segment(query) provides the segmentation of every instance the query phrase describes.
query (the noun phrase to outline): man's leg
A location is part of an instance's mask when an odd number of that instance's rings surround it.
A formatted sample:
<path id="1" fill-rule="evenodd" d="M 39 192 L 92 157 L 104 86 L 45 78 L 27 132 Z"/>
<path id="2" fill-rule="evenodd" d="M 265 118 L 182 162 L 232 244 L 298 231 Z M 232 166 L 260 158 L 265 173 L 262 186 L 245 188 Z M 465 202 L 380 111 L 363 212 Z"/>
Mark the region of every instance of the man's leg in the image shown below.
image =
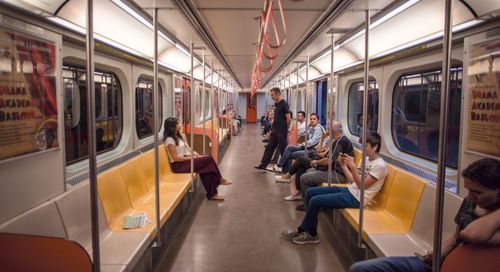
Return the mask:
<path id="1" fill-rule="evenodd" d="M 354 263 L 350 268 L 348 272 L 425 272 L 430 270 L 418 257 L 414 256 L 410 256 L 406 257 L 387 257 L 372 259 Z"/>
<path id="2" fill-rule="evenodd" d="M 288 144 L 287 133 L 287 131 L 286 130 L 284 134 L 278 133 L 277 132 L 276 136 L 278 140 L 278 147 L 277 147 L 280 151 L 280 155 L 283 155 L 285 149 Z"/>
<path id="3" fill-rule="evenodd" d="M 328 172 L 315 169 L 316 168 L 309 168 L 300 178 L 300 185 L 303 199 L 305 199 L 305 194 L 306 190 L 312 187 L 320 186 L 323 182 L 327 182 L 328 180 Z M 304 205 L 306 208 L 308 203 L 304 201 Z"/>
<path id="4" fill-rule="evenodd" d="M 280 160 L 279 160 L 277 165 L 280 167 L 283 167 L 284 164 L 288 159 L 290 155 L 291 154 L 295 151 L 300 150 L 300 147 L 299 147 L 295 145 L 287 145 L 282 155 L 281 156 Z"/>
<path id="5" fill-rule="evenodd" d="M 277 146 L 279 146 L 279 142 L 278 139 L 274 133 L 271 133 L 269 138 L 269 142 L 266 144 L 264 153 L 262 158 L 261 163 L 259 166 L 261 166 L 265 168 L 269 163 L 272 157 L 273 153 Z"/>
<path id="6" fill-rule="evenodd" d="M 312 195 L 317 192 L 313 191 L 325 192 L 330 191 L 338 191 L 335 193 L 326 194 L 322 194 L 316 195 L 311 197 L 309 201 L 309 206 L 307 210 L 306 214 L 301 224 L 298 229 L 302 231 L 308 232 L 311 236 L 316 236 L 317 234 L 318 215 L 321 208 L 331 208 L 335 209 L 344 208 L 359 208 L 359 203 L 355 197 L 351 194 L 347 188 L 343 187 L 337 187 L 333 186 L 331 187 L 312 188 L 308 190 L 314 190 L 308 194 Z"/>

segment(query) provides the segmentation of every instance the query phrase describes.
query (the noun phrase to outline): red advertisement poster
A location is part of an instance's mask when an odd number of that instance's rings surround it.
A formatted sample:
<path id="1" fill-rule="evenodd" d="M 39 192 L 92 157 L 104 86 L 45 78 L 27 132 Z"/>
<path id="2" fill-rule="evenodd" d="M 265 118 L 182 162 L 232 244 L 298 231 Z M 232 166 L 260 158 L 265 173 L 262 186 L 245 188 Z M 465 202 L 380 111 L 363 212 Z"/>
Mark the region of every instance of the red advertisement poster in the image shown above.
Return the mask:
<path id="1" fill-rule="evenodd" d="M 55 67 L 56 52 L 54 44 L 21 34 L 5 30 L 0 28 L 0 160 L 53 148 L 58 146 L 57 136 L 58 130 Z"/>

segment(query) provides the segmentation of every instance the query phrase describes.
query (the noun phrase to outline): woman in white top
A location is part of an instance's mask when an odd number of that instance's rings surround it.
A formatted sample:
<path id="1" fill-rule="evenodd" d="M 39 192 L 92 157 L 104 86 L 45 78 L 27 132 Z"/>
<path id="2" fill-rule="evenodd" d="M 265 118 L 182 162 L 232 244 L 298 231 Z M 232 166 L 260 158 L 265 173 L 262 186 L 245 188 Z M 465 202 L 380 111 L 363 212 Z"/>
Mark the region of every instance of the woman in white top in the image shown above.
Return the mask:
<path id="1" fill-rule="evenodd" d="M 217 190 L 218 185 L 228 185 L 232 183 L 222 177 L 218 168 L 217 164 L 211 156 L 201 156 L 195 151 L 191 152 L 191 148 L 187 144 L 185 138 L 181 133 L 181 125 L 178 118 L 170 117 L 164 121 L 164 138 L 166 150 L 168 156 L 171 164 L 172 171 L 176 173 L 190 173 L 191 166 L 190 162 L 192 157 L 194 157 L 194 172 L 197 172 L 200 176 L 203 185 L 207 193 L 206 196 L 208 200 L 225 200 L 222 196 L 218 195 Z"/>
<path id="2" fill-rule="evenodd" d="M 281 234 L 285 239 L 290 240 L 296 244 L 315 244 L 319 243 L 319 237 L 317 232 L 318 216 L 321 208 L 330 208 L 334 209 L 347 208 L 359 208 L 360 204 L 359 199 L 359 187 L 363 181 L 365 189 L 365 203 L 368 203 L 377 193 L 382 187 L 387 173 L 387 169 L 384 160 L 379 156 L 379 152 L 381 144 L 381 138 L 379 134 L 375 133 L 371 133 L 367 137 L 366 151 L 367 155 L 365 168 L 366 174 L 364 181 L 361 178 L 360 169 L 355 166 L 353 157 L 343 154 L 339 155 L 337 159 L 347 180 L 353 183 L 347 187 L 339 187 L 335 186 L 325 187 L 315 187 L 307 189 L 305 196 L 305 203 L 307 203 L 307 211 L 301 225 L 296 229 L 284 229 Z"/>

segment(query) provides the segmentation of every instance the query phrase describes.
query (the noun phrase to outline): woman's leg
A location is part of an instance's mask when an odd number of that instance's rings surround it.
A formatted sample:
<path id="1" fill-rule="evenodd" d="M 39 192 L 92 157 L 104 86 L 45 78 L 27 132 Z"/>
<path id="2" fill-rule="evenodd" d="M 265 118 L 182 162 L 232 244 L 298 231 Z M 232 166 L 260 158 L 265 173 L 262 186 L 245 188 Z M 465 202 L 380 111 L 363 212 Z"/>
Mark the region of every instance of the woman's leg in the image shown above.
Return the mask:
<path id="1" fill-rule="evenodd" d="M 205 173 L 201 174 L 200 172 L 200 178 L 204 187 L 206 191 L 206 195 L 207 199 L 210 199 L 216 195 L 217 195 L 217 188 L 220 182 L 220 178 L 218 178 L 218 175 L 214 173 Z"/>

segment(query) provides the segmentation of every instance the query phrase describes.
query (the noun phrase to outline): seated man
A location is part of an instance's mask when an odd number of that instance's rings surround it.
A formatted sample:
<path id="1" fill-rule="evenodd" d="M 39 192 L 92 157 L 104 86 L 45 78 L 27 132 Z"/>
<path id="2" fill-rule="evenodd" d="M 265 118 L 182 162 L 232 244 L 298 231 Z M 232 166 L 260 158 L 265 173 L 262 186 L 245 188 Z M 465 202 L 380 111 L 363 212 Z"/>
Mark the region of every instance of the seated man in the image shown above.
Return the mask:
<path id="1" fill-rule="evenodd" d="M 365 171 L 366 173 L 365 180 L 361 180 L 361 171 L 354 165 L 354 158 L 344 154 L 339 155 L 337 159 L 347 179 L 354 182 L 347 187 L 336 187 L 338 186 L 309 188 L 306 192 L 305 202 L 307 203 L 307 212 L 300 226 L 295 229 L 286 229 L 281 232 L 282 237 L 296 244 L 315 244 L 319 243 L 319 239 L 317 231 L 318 217 L 321 208 L 330 208 L 334 209 L 347 208 L 359 208 L 360 190 L 358 189 L 363 181 L 365 189 L 364 195 L 365 199 L 365 203 L 369 203 L 382 187 L 387 173 L 387 169 L 384 160 L 379 156 L 379 152 L 381 144 L 381 137 L 376 133 L 372 133 L 367 137 L 366 152 L 368 156 L 365 159 Z"/>
<path id="2" fill-rule="evenodd" d="M 291 158 L 294 158 L 305 155 L 306 147 L 307 145 L 307 150 L 313 150 L 318 143 L 325 129 L 319 123 L 319 118 L 316 113 L 312 113 L 309 120 L 308 141 L 295 145 L 288 145 L 282 155 L 276 166 L 271 170 L 278 172 L 287 172 L 291 165 Z"/>
<path id="3" fill-rule="evenodd" d="M 470 164 L 467 168 L 462 171 L 462 176 L 464 181 L 464 185 L 468 190 L 468 196 L 464 199 L 460 208 L 455 217 L 455 221 L 457 228 L 454 234 L 442 243 L 441 251 L 441 255 L 444 259 L 455 247 L 469 243 L 491 245 L 500 245 L 500 161 L 488 158 L 484 158 Z M 358 262 L 352 265 L 350 269 L 351 272 L 372 271 L 382 271 L 386 272 L 395 271 L 430 271 L 432 267 L 432 254 L 430 253 L 421 259 L 415 256 L 399 257 L 387 257 L 379 258 Z"/>
<path id="4" fill-rule="evenodd" d="M 323 183 L 328 181 L 328 165 L 330 161 L 328 157 L 322 158 L 314 158 L 310 163 L 310 167 L 298 180 L 296 176 L 297 189 L 301 192 L 303 200 L 305 197 L 305 193 L 308 188 L 319 186 Z M 351 142 L 343 133 L 343 128 L 340 122 L 334 121 L 332 129 L 333 138 L 335 139 L 331 146 L 332 152 L 332 158 L 336 158 L 341 154 L 345 154 L 354 158 L 354 150 Z M 335 160 L 332 164 L 332 179 L 333 183 L 346 183 L 346 177 L 338 160 Z M 305 201 L 303 205 L 298 205 L 297 210 L 304 211 L 307 204 Z"/>

